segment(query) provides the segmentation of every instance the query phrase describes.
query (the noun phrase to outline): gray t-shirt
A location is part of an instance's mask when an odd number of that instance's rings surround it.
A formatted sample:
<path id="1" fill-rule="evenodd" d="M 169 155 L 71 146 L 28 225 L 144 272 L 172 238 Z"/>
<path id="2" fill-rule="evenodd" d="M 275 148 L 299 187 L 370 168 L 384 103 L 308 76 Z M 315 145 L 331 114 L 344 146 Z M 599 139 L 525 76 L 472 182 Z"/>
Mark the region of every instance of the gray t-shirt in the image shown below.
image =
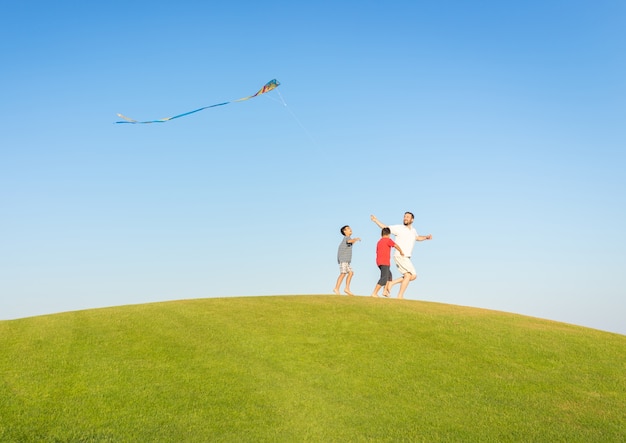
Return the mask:
<path id="1" fill-rule="evenodd" d="M 348 240 L 351 240 L 351 237 L 344 237 L 339 245 L 337 257 L 338 263 L 342 263 L 346 262 L 350 264 L 352 256 L 352 243 L 348 242 Z"/>

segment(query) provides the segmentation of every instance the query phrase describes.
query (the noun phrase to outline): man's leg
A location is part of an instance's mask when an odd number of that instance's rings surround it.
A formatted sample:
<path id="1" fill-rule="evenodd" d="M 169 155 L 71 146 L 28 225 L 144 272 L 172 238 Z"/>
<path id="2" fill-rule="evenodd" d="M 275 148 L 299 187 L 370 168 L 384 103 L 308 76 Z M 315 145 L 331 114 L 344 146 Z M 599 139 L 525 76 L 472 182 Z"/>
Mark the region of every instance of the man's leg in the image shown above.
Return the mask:
<path id="1" fill-rule="evenodd" d="M 394 261 L 395 261 L 399 271 L 401 271 L 403 277 L 392 281 L 392 285 L 398 283 L 402 283 L 398 294 L 398 299 L 403 299 L 406 290 L 408 286 L 409 282 L 415 280 L 417 277 L 414 267 L 410 260 L 406 257 L 402 257 L 394 256 Z"/>
<path id="2" fill-rule="evenodd" d="M 401 277 L 399 278 L 398 278 L 389 282 L 387 286 L 388 290 L 390 291 L 394 285 L 395 286 L 397 284 L 402 282 L 403 280 L 403 278 Z"/>
<path id="3" fill-rule="evenodd" d="M 410 273 L 405 273 L 402 279 L 401 280 L 401 284 L 400 289 L 398 295 L 398 299 L 403 299 L 404 293 L 406 290 L 410 281 L 416 280 L 416 276 Z"/>

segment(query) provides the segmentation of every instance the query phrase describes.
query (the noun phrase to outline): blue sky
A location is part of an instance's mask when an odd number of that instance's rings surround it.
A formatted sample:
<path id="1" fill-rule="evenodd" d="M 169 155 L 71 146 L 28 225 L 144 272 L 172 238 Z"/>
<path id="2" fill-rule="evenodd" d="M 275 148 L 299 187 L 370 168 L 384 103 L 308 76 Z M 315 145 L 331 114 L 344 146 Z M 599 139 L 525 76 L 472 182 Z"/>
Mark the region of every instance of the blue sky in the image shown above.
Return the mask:
<path id="1" fill-rule="evenodd" d="M 336 253 L 341 225 L 348 224 L 362 241 L 354 247 L 352 291 L 368 296 L 379 277 L 374 259 L 379 230 L 369 219 L 371 213 L 387 224 L 401 223 L 403 211 L 415 212 L 418 233 L 434 235 L 433 241 L 418 243 L 413 259 L 420 277 L 406 292 L 407 298 L 508 311 L 626 334 L 626 232 L 626 57 L 626 3 L 617 0 L 583 1 L 472 2 L 415 0 L 386 2 L 169 2 L 4 2 L 0 16 L 0 320 L 71 310 L 203 297 L 330 293 L 337 277 Z M 252 100 L 215 108 L 160 125 L 116 125 L 118 112 L 137 119 L 155 119 L 250 95 L 274 77 L 282 83 L 278 90 Z"/>

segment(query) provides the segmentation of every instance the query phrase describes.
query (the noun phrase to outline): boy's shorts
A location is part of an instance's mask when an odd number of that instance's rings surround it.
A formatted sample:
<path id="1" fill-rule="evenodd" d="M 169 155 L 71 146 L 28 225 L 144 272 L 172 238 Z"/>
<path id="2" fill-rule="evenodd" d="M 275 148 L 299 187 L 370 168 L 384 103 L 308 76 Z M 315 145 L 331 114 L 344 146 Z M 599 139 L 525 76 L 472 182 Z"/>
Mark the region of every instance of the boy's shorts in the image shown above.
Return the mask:
<path id="1" fill-rule="evenodd" d="M 343 262 L 339 264 L 341 274 L 346 274 L 351 273 L 353 272 L 349 262 Z"/>
<path id="2" fill-rule="evenodd" d="M 407 273 L 411 273 L 412 275 L 417 276 L 416 271 L 409 257 L 401 256 L 394 255 L 394 260 L 399 272 L 403 275 Z"/>
<path id="3" fill-rule="evenodd" d="M 390 268 L 390 266 L 386 265 L 379 265 L 379 268 L 381 272 L 381 275 L 379 280 L 378 283 L 381 287 L 386 285 L 389 281 L 392 281 L 392 274 Z"/>

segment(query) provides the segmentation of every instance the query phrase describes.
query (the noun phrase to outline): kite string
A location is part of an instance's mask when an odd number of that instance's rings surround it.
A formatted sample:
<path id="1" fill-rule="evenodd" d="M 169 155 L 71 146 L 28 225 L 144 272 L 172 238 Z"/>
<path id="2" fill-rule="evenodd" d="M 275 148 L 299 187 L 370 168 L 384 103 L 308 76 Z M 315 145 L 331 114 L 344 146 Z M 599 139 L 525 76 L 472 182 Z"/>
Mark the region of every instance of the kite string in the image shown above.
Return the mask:
<path id="1" fill-rule="evenodd" d="M 307 129 L 302 123 L 296 115 L 287 104 L 282 95 L 278 89 L 276 89 L 276 93 L 277 91 L 279 98 L 280 96 L 280 101 L 288 111 L 294 119 L 305 132 L 309 137 L 311 140 L 315 141 L 314 137 L 311 134 Z M 267 96 L 267 97 L 273 99 L 271 100 L 279 101 L 274 98 L 268 95 Z"/>

